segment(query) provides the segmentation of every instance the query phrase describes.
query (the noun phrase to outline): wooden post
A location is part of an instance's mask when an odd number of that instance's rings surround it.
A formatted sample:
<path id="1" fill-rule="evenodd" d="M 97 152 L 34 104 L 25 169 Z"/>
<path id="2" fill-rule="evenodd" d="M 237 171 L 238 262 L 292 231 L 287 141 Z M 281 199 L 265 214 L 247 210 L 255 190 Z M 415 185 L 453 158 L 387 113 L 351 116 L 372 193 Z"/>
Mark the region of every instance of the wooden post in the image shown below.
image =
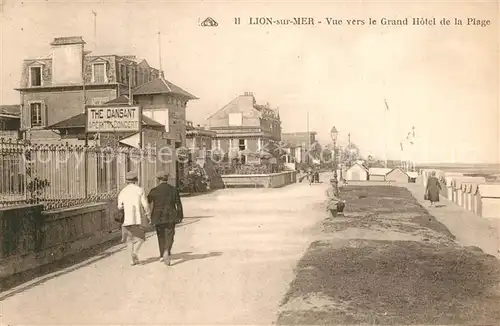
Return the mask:
<path id="1" fill-rule="evenodd" d="M 143 153 L 143 137 L 142 118 L 142 108 L 140 105 L 139 107 L 139 146 L 141 158 L 139 161 L 138 168 L 138 174 L 140 178 L 140 184 L 143 188 L 144 186 L 144 177 L 142 172 L 143 172 L 143 165 L 142 161 L 143 161 L 142 157 Z"/>

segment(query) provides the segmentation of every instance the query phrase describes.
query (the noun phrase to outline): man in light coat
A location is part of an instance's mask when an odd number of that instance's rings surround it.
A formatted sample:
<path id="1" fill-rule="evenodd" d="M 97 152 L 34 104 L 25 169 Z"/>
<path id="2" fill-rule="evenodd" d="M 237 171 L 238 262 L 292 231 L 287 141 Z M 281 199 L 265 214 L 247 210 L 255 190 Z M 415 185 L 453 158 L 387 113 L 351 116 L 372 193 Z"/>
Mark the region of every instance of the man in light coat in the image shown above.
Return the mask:
<path id="1" fill-rule="evenodd" d="M 335 178 L 331 178 L 330 181 L 330 186 L 327 190 L 326 193 L 327 199 L 327 203 L 326 207 L 330 217 L 336 217 L 338 213 L 338 207 L 339 203 L 344 203 L 345 205 L 345 201 L 341 199 L 338 193 L 337 188 L 338 182 Z"/>
<path id="2" fill-rule="evenodd" d="M 167 172 L 161 171 L 157 173 L 157 179 L 161 182 L 156 187 L 152 189 L 148 195 L 148 202 L 153 205 L 151 219 L 151 223 L 155 225 L 158 239 L 160 256 L 160 261 L 162 261 L 168 266 L 170 266 L 171 250 L 174 242 L 175 228 L 176 224 L 181 223 L 183 219 L 183 210 L 178 189 L 168 183 L 169 175 Z"/>
<path id="3" fill-rule="evenodd" d="M 139 263 L 139 258 L 138 254 L 140 249 L 146 238 L 145 235 L 145 229 L 143 228 L 144 216 L 150 224 L 150 211 L 144 189 L 137 185 L 138 178 L 136 172 L 128 172 L 126 175 L 126 180 L 127 184 L 118 195 L 118 209 L 122 209 L 124 213 L 124 221 L 122 225 L 122 241 L 127 242 L 131 256 L 133 266 Z M 142 215 L 144 210 L 145 216 Z"/>

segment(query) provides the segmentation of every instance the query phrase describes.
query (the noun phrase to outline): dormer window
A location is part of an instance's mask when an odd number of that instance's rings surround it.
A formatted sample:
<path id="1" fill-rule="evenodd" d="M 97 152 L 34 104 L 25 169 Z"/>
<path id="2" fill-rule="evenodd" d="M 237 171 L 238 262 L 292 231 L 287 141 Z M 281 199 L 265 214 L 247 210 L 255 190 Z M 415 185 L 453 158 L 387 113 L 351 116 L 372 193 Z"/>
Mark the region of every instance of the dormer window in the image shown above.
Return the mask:
<path id="1" fill-rule="evenodd" d="M 38 86 L 42 86 L 42 67 L 40 66 L 32 66 L 29 71 L 30 79 L 30 86 L 34 87 Z"/>
<path id="2" fill-rule="evenodd" d="M 101 63 L 94 63 L 92 66 L 92 82 L 101 84 L 103 83 L 107 83 L 106 66 L 107 65 L 103 62 L 99 62 Z"/>

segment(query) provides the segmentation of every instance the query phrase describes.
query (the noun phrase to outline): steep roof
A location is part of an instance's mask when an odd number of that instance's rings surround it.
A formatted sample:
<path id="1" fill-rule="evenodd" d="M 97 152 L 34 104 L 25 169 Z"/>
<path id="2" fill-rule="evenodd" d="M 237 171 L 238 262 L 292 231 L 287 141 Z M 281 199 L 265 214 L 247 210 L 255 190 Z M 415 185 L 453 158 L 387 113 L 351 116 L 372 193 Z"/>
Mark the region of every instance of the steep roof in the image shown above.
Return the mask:
<path id="1" fill-rule="evenodd" d="M 197 97 L 191 94 L 167 80 L 162 77 L 159 77 L 150 81 L 139 86 L 133 90 L 133 95 L 142 95 L 165 94 L 174 94 L 183 96 L 191 100 L 198 99 Z"/>
<path id="2" fill-rule="evenodd" d="M 407 175 L 408 175 L 408 173 L 399 167 L 396 167 L 392 169 L 386 174 L 389 174 L 397 170 L 401 171 L 402 172 Z"/>
<path id="3" fill-rule="evenodd" d="M 0 105 L 0 115 L 11 116 L 14 118 L 15 117 L 19 117 L 20 115 L 20 105 Z"/>
<path id="4" fill-rule="evenodd" d="M 252 93 L 245 93 L 244 95 L 240 95 L 235 98 L 225 105 L 220 109 L 216 111 L 206 118 L 209 119 L 220 113 L 225 111 L 228 112 L 251 112 L 251 115 L 257 117 L 261 117 L 262 115 L 261 111 L 256 108 L 256 103 L 255 98 Z"/>
<path id="5" fill-rule="evenodd" d="M 126 95 L 122 95 L 118 97 L 105 103 L 106 104 L 129 104 L 129 97 Z"/>
<path id="6" fill-rule="evenodd" d="M 347 171 L 348 171 L 354 167 L 357 166 L 361 167 L 361 168 L 367 172 L 369 172 L 369 171 L 366 167 L 361 164 L 357 163 L 354 163 L 352 166 L 347 169 Z"/>
<path id="7" fill-rule="evenodd" d="M 56 123 L 45 128 L 47 129 L 65 129 L 82 128 L 86 128 L 86 116 L 84 112 L 79 114 L 71 117 L 65 120 Z M 164 127 L 164 125 L 144 115 L 143 114 L 142 120 L 143 126 L 156 127 Z"/>
<path id="8" fill-rule="evenodd" d="M 80 44 L 86 44 L 82 36 L 73 36 L 69 37 L 59 37 L 55 38 L 53 42 L 49 43 L 52 45 L 61 45 Z"/>

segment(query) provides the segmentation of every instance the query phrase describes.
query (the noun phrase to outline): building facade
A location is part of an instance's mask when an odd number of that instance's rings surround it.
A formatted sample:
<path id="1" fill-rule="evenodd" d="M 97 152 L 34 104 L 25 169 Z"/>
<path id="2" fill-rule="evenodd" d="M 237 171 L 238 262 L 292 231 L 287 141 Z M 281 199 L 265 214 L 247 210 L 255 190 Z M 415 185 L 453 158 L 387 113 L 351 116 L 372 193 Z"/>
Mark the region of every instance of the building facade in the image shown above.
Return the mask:
<path id="1" fill-rule="evenodd" d="M 19 139 L 20 119 L 20 105 L 0 105 L 0 138 L 15 140 Z"/>
<path id="2" fill-rule="evenodd" d="M 287 149 L 288 153 L 291 157 L 291 161 L 298 163 L 307 163 L 307 159 L 308 157 L 307 152 L 316 141 L 316 132 L 312 131 L 310 132 L 305 132 L 283 133 L 282 136 L 282 141 L 285 145 Z"/>
<path id="3" fill-rule="evenodd" d="M 214 138 L 216 134 L 215 131 L 207 129 L 198 125 L 195 127 L 191 121 L 186 121 L 186 147 L 190 150 L 194 152 L 201 150 L 202 151 L 211 151 Z"/>
<path id="4" fill-rule="evenodd" d="M 31 140 L 60 139 L 59 135 L 54 130 L 46 129 L 49 126 L 84 112 L 84 105 L 99 105 L 129 93 L 129 89 L 133 88 L 159 77 L 160 73 L 158 69 L 151 68 L 145 60 L 138 62 L 134 56 L 126 56 L 110 55 L 96 56 L 85 50 L 85 42 L 82 37 L 60 37 L 51 42 L 52 50 L 50 56 L 23 60 L 21 83 L 19 89 L 21 100 L 21 129 Z"/>
<path id="5" fill-rule="evenodd" d="M 281 155 L 275 150 L 281 140 L 281 121 L 277 110 L 270 108 L 269 104 L 261 105 L 257 104 L 253 93 L 247 92 L 234 99 L 222 108 L 207 118 L 209 129 L 215 132 L 215 136 L 213 140 L 212 149 L 216 149 L 230 157 L 239 157 L 242 163 L 260 163 L 260 153 L 266 152 L 276 158 Z"/>
<path id="6" fill-rule="evenodd" d="M 162 167 L 169 171 L 178 184 L 179 169 L 175 155 L 175 149 L 185 146 L 186 139 L 185 120 L 187 102 L 197 98 L 164 78 L 163 73 L 152 67 L 144 60 L 138 61 L 135 56 L 103 55 L 93 55 L 84 49 L 85 43 L 82 37 L 62 37 L 54 39 L 50 56 L 42 58 L 24 60 L 23 64 L 21 85 L 18 90 L 21 96 L 21 130 L 25 137 L 33 142 L 54 143 L 61 142 L 79 144 L 85 139 L 86 107 L 91 106 L 123 106 L 132 105 L 141 107 L 143 114 L 143 127 L 149 128 L 148 135 L 155 134 L 151 137 L 143 136 L 143 145 L 166 146 L 170 147 L 171 153 L 167 153 L 169 159 L 161 158 L 165 163 Z M 108 143 L 137 144 L 138 133 L 130 134 L 101 133 L 99 137 L 99 144 Z"/>
<path id="7" fill-rule="evenodd" d="M 186 146 L 186 108 L 189 101 L 198 98 L 167 80 L 161 75 L 161 76 L 139 86 L 132 91 L 134 104 L 142 106 L 143 114 L 152 119 L 159 122 L 165 126 L 165 137 L 173 142 L 177 148 Z"/>

